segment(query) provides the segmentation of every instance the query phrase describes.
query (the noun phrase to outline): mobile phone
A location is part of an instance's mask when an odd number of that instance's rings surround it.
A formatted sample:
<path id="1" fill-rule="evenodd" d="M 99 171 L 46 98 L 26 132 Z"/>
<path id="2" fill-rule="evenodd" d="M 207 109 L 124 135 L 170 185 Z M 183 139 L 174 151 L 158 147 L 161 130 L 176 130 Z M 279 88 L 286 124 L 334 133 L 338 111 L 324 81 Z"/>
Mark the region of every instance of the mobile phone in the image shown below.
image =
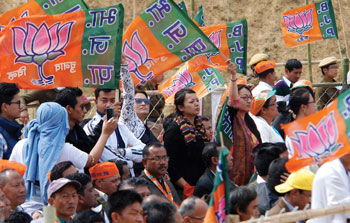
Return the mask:
<path id="1" fill-rule="evenodd" d="M 107 120 L 109 120 L 109 119 L 114 117 L 114 109 L 110 107 L 106 109 L 107 116 Z"/>

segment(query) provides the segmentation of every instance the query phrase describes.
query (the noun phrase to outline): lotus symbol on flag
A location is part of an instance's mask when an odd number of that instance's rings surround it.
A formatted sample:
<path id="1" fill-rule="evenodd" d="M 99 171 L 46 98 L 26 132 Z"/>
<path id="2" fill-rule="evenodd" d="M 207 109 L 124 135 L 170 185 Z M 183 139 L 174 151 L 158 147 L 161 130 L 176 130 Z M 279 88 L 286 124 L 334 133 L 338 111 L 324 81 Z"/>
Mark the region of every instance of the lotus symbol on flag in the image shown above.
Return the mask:
<path id="1" fill-rule="evenodd" d="M 130 41 L 130 45 L 126 39 L 123 46 L 123 51 L 125 54 L 129 65 L 128 66 L 130 72 L 135 74 L 135 75 L 141 82 L 142 83 L 146 82 L 148 80 L 153 78 L 153 71 L 151 71 L 145 75 L 144 75 L 139 71 L 138 66 L 139 66 L 148 62 L 152 60 L 149 56 L 148 51 L 146 47 L 141 40 L 139 36 L 137 31 L 135 31 L 132 35 Z"/>
<path id="2" fill-rule="evenodd" d="M 295 15 L 283 16 L 285 26 L 286 26 L 288 30 L 287 29 L 288 32 L 297 33 L 300 35 L 300 38 L 295 41 L 300 42 L 307 40 L 310 38 L 307 36 L 303 36 L 303 33 L 313 28 L 311 24 L 312 24 L 312 9 L 310 9 L 306 13 L 304 9 L 300 14 L 296 13 Z"/>
<path id="3" fill-rule="evenodd" d="M 22 27 L 12 27 L 13 35 L 13 45 L 14 51 L 17 56 L 14 63 L 24 63 L 29 64 L 34 63 L 38 68 L 38 73 L 39 79 L 33 79 L 32 82 L 35 85 L 42 85 L 40 86 L 50 85 L 54 83 L 54 75 L 48 76 L 44 74 L 43 66 L 48 60 L 52 61 L 62 55 L 66 55 L 64 50 L 68 43 L 70 39 L 72 26 L 74 22 L 68 22 L 60 26 L 60 22 L 55 24 L 50 27 L 49 28 L 45 22 L 38 27 L 34 24 L 28 22 L 26 25 L 26 30 Z"/>
<path id="4" fill-rule="evenodd" d="M 298 154 L 298 158 L 306 158 L 313 157 L 316 162 L 320 162 L 324 159 L 330 155 L 335 153 L 340 148 L 343 146 L 341 143 L 337 143 L 338 136 L 338 132 L 336 123 L 333 111 L 329 115 L 321 120 L 316 127 L 311 123 L 307 126 L 307 131 L 295 131 L 296 138 L 291 138 L 292 143 L 294 148 Z M 289 151 L 292 156 L 294 153 L 293 151 Z"/>
<path id="5" fill-rule="evenodd" d="M 219 32 L 212 32 L 208 37 L 214 44 L 217 48 L 220 48 L 221 46 L 221 34 L 222 30 L 217 31 Z M 219 54 L 219 52 L 215 52 L 217 53 L 207 53 L 206 55 L 207 59 L 210 64 L 215 64 L 211 61 L 211 57 L 213 57 Z"/>

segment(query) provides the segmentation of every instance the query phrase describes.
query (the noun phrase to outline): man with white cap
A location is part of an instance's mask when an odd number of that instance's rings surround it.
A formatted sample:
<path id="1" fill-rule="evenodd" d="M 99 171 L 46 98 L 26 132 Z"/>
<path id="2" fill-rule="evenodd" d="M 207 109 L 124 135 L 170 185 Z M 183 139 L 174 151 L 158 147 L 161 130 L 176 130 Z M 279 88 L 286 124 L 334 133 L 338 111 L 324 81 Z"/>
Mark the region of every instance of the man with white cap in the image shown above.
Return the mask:
<path id="1" fill-rule="evenodd" d="M 60 223 L 61 222 L 65 222 L 67 223 L 72 222 L 72 216 L 75 214 L 78 203 L 78 196 L 77 191 L 80 189 L 81 185 L 79 182 L 65 178 L 61 178 L 53 181 L 48 188 L 48 203 L 56 209 L 56 222 Z"/>
<path id="2" fill-rule="evenodd" d="M 328 105 L 334 99 L 340 94 L 340 90 L 335 87 L 324 86 L 316 88 L 315 93 L 315 97 L 318 108 L 318 109 L 322 109 Z M 323 75 L 321 82 L 322 83 L 336 82 L 334 78 L 336 78 L 338 70 L 337 61 L 336 57 L 328 57 L 320 61 L 319 68 L 321 68 L 321 71 Z"/>
<path id="3" fill-rule="evenodd" d="M 298 208 L 298 210 L 303 210 L 307 204 L 311 202 L 312 189 L 312 185 L 314 177 L 314 173 L 305 169 L 301 169 L 289 175 L 288 179 L 283 183 L 275 187 L 275 189 L 278 193 L 285 194 L 284 196 L 280 198 L 276 205 L 269 211 L 269 215 L 279 214 L 282 209 L 285 209 L 286 212 L 290 212 L 294 209 Z"/>

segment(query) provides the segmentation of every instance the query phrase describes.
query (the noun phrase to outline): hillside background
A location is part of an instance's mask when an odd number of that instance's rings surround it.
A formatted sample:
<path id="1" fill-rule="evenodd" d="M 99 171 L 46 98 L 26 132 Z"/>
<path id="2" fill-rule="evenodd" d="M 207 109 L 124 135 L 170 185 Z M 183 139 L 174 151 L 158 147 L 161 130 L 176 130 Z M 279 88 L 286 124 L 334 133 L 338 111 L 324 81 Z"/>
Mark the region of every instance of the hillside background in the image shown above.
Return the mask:
<path id="1" fill-rule="evenodd" d="M 282 37 L 281 24 L 282 19 L 281 14 L 285 11 L 305 5 L 305 0 L 185 0 L 186 5 L 190 16 L 194 14 L 198 9 L 199 4 L 203 5 L 205 21 L 206 25 L 211 25 L 239 19 L 243 17 L 247 18 L 248 28 L 248 62 L 254 53 L 265 53 L 269 55 L 271 60 L 276 60 L 277 63 L 285 63 L 288 59 L 295 58 L 301 61 L 307 61 L 307 45 L 287 49 L 284 44 Z M 135 17 L 140 14 L 152 0 L 84 0 L 90 8 L 95 8 L 109 6 L 122 2 L 125 10 L 124 31 Z M 342 26 L 338 0 L 332 0 L 338 29 L 339 41 L 341 51 L 343 58 L 346 57 L 344 34 L 343 32 L 345 27 L 348 43 L 350 45 L 350 0 L 341 0 L 343 15 L 345 26 Z M 311 48 L 312 60 L 318 60 L 330 56 L 335 56 L 340 59 L 340 55 L 338 42 L 335 38 L 327 40 L 311 43 Z M 0 12 L 1 13 L 24 4 L 27 1 L 21 0 L 0 0 L 1 7 Z M 322 74 L 318 68 L 318 64 L 314 64 L 312 68 L 312 79 L 314 83 L 319 82 Z M 278 79 L 282 76 L 284 71 L 283 66 L 278 66 L 276 71 Z M 309 79 L 308 67 L 305 63 L 302 78 Z M 176 71 L 175 70 L 166 72 L 166 78 Z M 337 78 L 340 82 L 341 78 L 342 70 L 340 69 Z M 318 2 L 310 0 L 309 3 Z M 91 91 L 86 91 L 89 96 Z M 174 1 L 179 2 L 179 0 Z"/>

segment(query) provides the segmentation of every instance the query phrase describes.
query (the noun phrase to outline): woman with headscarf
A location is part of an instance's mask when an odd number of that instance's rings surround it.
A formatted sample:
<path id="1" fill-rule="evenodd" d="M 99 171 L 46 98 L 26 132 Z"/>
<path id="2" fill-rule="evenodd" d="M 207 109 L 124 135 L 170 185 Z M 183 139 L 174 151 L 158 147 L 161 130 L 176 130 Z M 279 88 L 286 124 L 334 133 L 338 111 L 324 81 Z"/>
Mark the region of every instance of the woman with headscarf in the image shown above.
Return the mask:
<path id="1" fill-rule="evenodd" d="M 175 95 L 176 118 L 174 120 L 165 131 L 164 136 L 164 145 L 170 158 L 168 171 L 173 184 L 177 186 L 180 190 L 185 189 L 193 189 L 201 175 L 203 174 L 205 167 L 202 157 L 202 153 L 205 143 L 209 143 L 209 138 L 206 134 L 205 129 L 198 115 L 200 111 L 200 106 L 198 98 L 195 91 L 185 88 L 178 91 Z"/>
<path id="2" fill-rule="evenodd" d="M 232 153 L 234 165 L 233 170 L 230 174 L 233 181 L 239 185 L 244 185 L 249 183 L 249 180 L 254 171 L 254 161 L 252 153 L 254 147 L 260 143 L 261 143 L 260 135 L 255 123 L 249 114 L 252 105 L 253 97 L 250 88 L 245 85 L 237 85 L 236 68 L 234 64 L 229 60 L 227 61 L 228 67 L 228 71 L 232 74 L 230 82 L 227 105 L 228 103 L 230 117 L 232 125 L 233 139 L 233 151 Z"/>
<path id="3" fill-rule="evenodd" d="M 102 133 L 96 145 L 100 145 L 93 148 L 89 154 L 82 151 L 70 144 L 64 142 L 69 130 L 68 115 L 66 109 L 60 105 L 54 102 L 48 102 L 40 105 L 37 111 L 36 118 L 29 122 L 24 131 L 24 138 L 16 144 L 12 153 L 10 159 L 27 165 L 27 171 L 25 172 L 24 179 L 27 191 L 27 199 L 31 199 L 35 197 L 36 201 L 47 203 L 47 191 L 49 184 L 48 176 L 47 175 L 55 164 L 64 161 L 71 161 L 73 165 L 82 171 L 85 168 L 91 167 L 97 163 L 102 153 L 105 144 L 109 136 L 115 129 L 117 125 L 115 118 L 104 121 Z M 36 187 L 39 183 L 40 189 Z M 41 198 L 38 199 L 39 193 Z"/>

